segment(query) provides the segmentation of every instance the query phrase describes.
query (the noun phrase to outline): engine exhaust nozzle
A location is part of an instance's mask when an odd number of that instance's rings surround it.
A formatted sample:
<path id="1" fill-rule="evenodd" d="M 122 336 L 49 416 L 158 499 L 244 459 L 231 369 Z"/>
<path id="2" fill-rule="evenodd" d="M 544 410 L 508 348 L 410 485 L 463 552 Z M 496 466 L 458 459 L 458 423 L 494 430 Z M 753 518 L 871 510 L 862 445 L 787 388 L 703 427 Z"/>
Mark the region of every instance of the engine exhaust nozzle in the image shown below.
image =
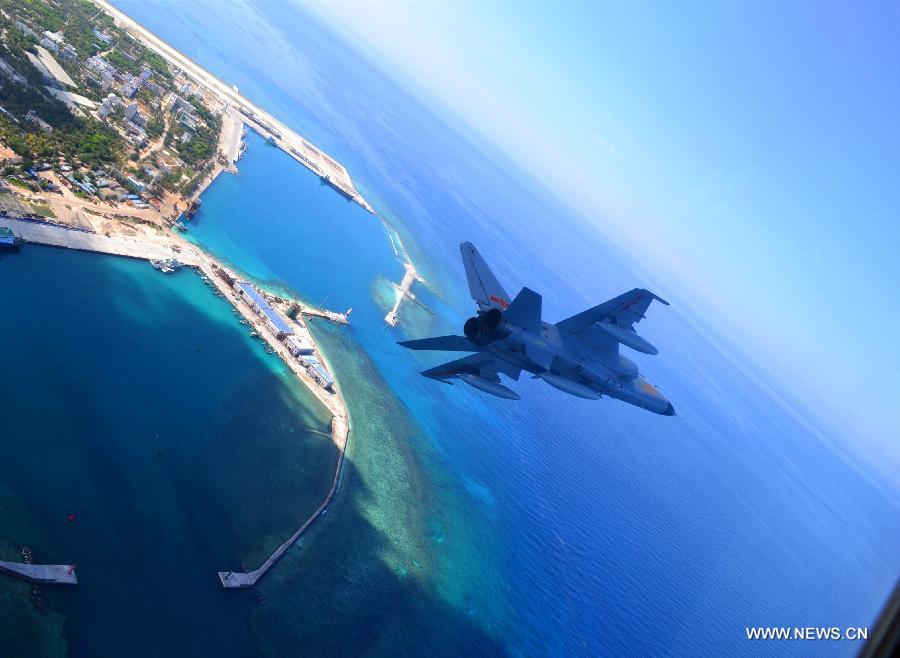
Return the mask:
<path id="1" fill-rule="evenodd" d="M 464 334 L 468 339 L 477 344 L 483 345 L 503 337 L 509 335 L 509 331 L 505 327 L 506 323 L 500 310 L 493 308 L 484 313 L 470 318 L 465 323 L 463 329 Z"/>

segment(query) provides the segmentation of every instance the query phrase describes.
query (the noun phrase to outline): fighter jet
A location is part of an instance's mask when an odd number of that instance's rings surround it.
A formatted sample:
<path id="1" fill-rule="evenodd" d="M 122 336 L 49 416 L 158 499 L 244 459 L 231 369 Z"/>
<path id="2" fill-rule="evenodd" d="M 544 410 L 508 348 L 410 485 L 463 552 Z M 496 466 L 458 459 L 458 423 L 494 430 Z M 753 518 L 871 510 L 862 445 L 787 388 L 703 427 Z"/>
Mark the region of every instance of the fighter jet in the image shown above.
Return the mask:
<path id="1" fill-rule="evenodd" d="M 449 384 L 455 379 L 496 397 L 518 400 L 520 395 L 502 383 L 500 374 L 517 381 L 523 370 L 564 392 L 582 398 L 595 400 L 608 396 L 665 416 L 676 415 L 672 403 L 652 384 L 639 374 L 637 366 L 618 351 L 620 344 L 646 354 L 656 355 L 659 350 L 635 332 L 634 325 L 640 321 L 653 301 L 669 303 L 647 290 L 638 288 L 554 324 L 542 321 L 542 296 L 525 286 L 512 301 L 472 243 L 464 242 L 460 246 L 470 293 L 477 306 L 476 314 L 465 322 L 462 336 L 454 335 L 399 342 L 408 349 L 468 352 L 473 354 L 421 372 L 424 376 Z"/>

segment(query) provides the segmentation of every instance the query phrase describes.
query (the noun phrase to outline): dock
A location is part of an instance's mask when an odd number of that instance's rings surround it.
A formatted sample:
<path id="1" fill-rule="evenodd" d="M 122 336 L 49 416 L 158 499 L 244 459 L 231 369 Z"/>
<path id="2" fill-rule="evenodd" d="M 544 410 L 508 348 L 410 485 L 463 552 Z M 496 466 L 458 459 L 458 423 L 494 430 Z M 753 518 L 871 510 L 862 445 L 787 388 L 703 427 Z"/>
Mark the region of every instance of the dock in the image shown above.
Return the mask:
<path id="1" fill-rule="evenodd" d="M 0 572 L 37 584 L 61 584 L 72 585 L 77 584 L 77 578 L 75 572 L 75 565 L 39 565 L 5 561 L 0 561 Z"/>
<path id="2" fill-rule="evenodd" d="M 336 324 L 349 324 L 349 319 L 346 313 L 340 313 L 333 311 L 320 309 L 310 306 L 301 306 L 300 313 L 305 316 L 314 317 L 318 317 L 326 319 Z"/>
<path id="3" fill-rule="evenodd" d="M 221 152 L 227 163 L 228 170 L 232 173 L 236 173 L 237 169 L 236 164 L 241 155 L 241 146 L 243 138 L 244 128 L 244 124 L 240 114 L 229 108 L 222 116 L 222 129 L 219 146 Z"/>
<path id="4" fill-rule="evenodd" d="M 396 326 L 398 322 L 398 315 L 401 304 L 404 299 L 415 300 L 415 296 L 411 291 L 412 286 L 415 281 L 420 279 L 415 268 L 411 262 L 406 262 L 404 275 L 399 285 L 395 284 L 396 296 L 395 304 L 385 317 L 385 322 L 390 326 Z"/>
<path id="5" fill-rule="evenodd" d="M 24 242 L 127 257 L 148 260 L 160 260 L 174 258 L 187 265 L 197 266 L 198 262 L 194 256 L 186 251 L 179 253 L 174 252 L 170 246 L 139 240 L 133 240 L 116 236 L 109 237 L 88 231 L 60 226 L 48 223 L 4 217 L 0 217 L 0 226 L 6 227 L 15 232 Z"/>

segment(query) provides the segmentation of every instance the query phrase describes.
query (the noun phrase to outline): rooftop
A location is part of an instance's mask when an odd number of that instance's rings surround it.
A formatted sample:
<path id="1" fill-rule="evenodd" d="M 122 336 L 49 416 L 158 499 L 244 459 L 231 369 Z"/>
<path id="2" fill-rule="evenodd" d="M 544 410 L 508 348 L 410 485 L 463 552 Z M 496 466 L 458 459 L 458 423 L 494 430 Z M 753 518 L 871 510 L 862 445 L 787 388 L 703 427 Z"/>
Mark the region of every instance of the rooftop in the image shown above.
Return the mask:
<path id="1" fill-rule="evenodd" d="M 45 70 L 49 73 L 52 78 L 73 88 L 77 88 L 77 85 L 61 66 L 53 57 L 50 52 L 41 46 L 37 46 L 38 58 Z"/>
<path id="2" fill-rule="evenodd" d="M 288 334 L 293 334 L 293 328 L 270 306 L 268 302 L 253 285 L 245 281 L 238 283 L 239 288 L 252 299 L 262 312 L 272 323 L 278 330 Z"/>

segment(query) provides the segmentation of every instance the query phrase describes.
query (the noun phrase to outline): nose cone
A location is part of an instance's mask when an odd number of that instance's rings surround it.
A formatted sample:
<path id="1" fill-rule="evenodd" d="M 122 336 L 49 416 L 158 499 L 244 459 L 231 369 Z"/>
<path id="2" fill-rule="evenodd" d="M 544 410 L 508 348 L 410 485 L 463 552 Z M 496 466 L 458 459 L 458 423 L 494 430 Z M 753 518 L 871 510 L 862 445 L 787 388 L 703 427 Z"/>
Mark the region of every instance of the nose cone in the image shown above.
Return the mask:
<path id="1" fill-rule="evenodd" d="M 673 406 L 671 402 L 669 402 L 667 408 L 662 412 L 662 415 L 669 416 L 674 416 L 677 414 L 676 413 Z"/>

